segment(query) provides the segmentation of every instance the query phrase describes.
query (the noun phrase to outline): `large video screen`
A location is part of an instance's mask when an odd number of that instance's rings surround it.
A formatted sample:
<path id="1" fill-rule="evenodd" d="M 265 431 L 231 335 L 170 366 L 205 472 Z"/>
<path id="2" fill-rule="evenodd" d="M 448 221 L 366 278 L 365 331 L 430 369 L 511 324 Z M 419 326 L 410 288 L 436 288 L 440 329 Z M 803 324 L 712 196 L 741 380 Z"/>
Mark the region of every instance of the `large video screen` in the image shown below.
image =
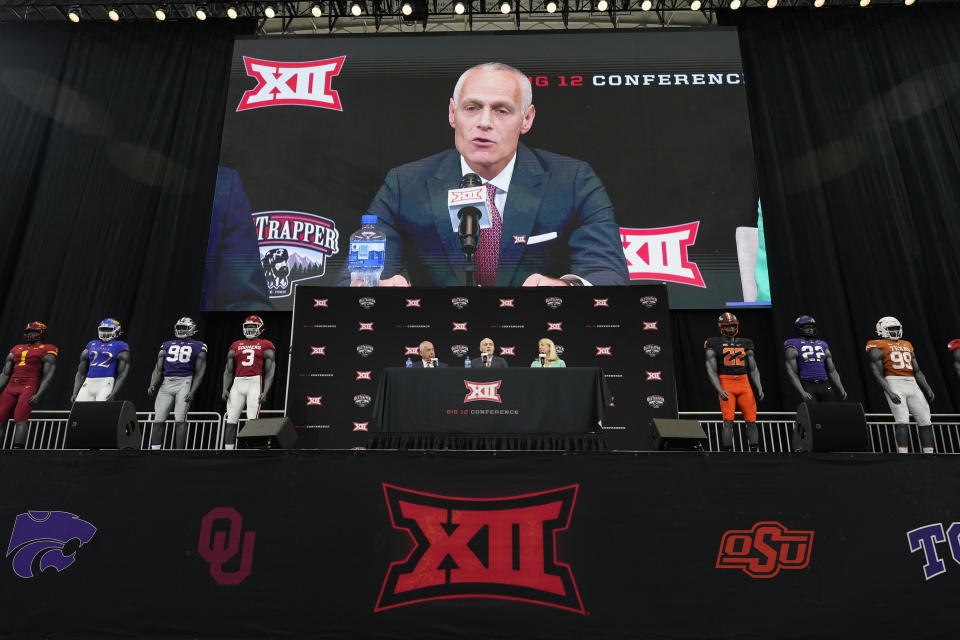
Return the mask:
<path id="1" fill-rule="evenodd" d="M 714 308 L 768 302 L 763 236 L 737 31 L 478 33 L 241 39 L 235 44 L 206 262 L 202 307 L 207 310 L 290 310 L 295 284 L 349 286 L 351 279 L 346 267 L 350 235 L 361 226 L 361 215 L 378 214 L 378 226 L 387 234 L 385 278 L 399 274 L 412 286 L 464 286 L 464 261 L 449 192 L 479 163 L 488 174 L 510 155 L 509 169 L 482 177 L 498 186 L 481 221 L 481 249 L 488 252 L 476 260 L 488 286 L 517 286 L 548 278 L 602 285 L 665 282 L 674 308 Z M 504 89 L 493 81 L 504 74 L 469 75 L 457 105 L 450 104 L 458 78 L 477 63 L 500 62 L 519 69 L 532 83 L 532 108 L 521 103 L 518 121 L 511 100 L 516 82 Z M 498 253 L 482 248 L 483 233 L 500 236 Z"/>

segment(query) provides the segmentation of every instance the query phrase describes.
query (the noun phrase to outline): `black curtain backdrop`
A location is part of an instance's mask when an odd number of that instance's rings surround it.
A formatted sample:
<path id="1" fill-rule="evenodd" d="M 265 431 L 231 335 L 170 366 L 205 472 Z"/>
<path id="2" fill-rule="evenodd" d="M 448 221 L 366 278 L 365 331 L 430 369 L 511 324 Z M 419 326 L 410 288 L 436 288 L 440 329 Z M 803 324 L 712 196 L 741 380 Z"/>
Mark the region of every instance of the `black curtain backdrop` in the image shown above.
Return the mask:
<path id="1" fill-rule="evenodd" d="M 960 271 L 956 248 L 960 242 L 960 62 L 960 6 L 920 6 L 865 9 L 725 12 L 719 21 L 739 26 L 766 235 L 773 294 L 773 327 L 778 343 L 791 334 L 793 317 L 808 312 L 818 319 L 852 399 L 865 400 L 868 409 L 888 411 L 877 384 L 871 379 L 863 348 L 880 316 L 898 316 L 937 397 L 931 410 L 950 413 L 960 406 L 960 388 L 945 345 L 959 334 L 960 303 L 954 292 Z"/>

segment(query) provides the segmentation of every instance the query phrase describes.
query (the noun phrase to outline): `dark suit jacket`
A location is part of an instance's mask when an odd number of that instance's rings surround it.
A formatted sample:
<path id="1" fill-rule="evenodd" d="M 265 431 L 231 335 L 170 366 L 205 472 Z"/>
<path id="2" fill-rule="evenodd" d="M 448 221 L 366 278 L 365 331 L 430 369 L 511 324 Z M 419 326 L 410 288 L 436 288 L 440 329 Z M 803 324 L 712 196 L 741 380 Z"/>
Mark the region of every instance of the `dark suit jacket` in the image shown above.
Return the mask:
<path id="1" fill-rule="evenodd" d="M 422 359 L 416 359 L 412 364 L 412 368 L 424 368 Z M 447 364 L 442 362 L 437 362 L 437 368 L 444 368 L 448 366 Z"/>
<path id="2" fill-rule="evenodd" d="M 505 359 L 502 357 L 494 355 L 492 356 L 492 360 L 490 368 L 505 368 L 509 366 Z M 479 354 L 475 359 L 471 359 L 471 368 L 485 368 L 481 357 Z"/>
<path id="3" fill-rule="evenodd" d="M 520 145 L 504 209 L 497 286 L 520 286 L 529 275 L 537 273 L 556 278 L 566 274 L 578 275 L 597 285 L 628 284 L 628 272 L 612 204 L 600 180 L 588 164 L 578 160 Z M 452 228 L 446 203 L 448 190 L 458 186 L 461 178 L 460 154 L 453 149 L 390 170 L 367 212 L 379 217 L 378 225 L 387 235 L 386 264 L 381 278 L 403 273 L 413 286 L 455 286 L 464 284 L 463 266 L 464 260 L 457 234 Z M 556 232 L 557 238 L 536 244 L 525 244 L 531 237 Z M 346 263 L 337 284 L 350 284 Z"/>

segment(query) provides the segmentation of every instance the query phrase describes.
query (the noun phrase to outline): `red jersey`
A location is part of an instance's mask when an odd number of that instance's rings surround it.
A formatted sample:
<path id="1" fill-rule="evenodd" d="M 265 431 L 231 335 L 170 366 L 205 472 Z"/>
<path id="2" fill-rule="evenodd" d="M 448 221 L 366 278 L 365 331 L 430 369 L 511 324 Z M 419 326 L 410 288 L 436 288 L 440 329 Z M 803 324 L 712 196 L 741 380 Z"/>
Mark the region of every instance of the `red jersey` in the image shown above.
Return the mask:
<path id="1" fill-rule="evenodd" d="M 236 341 L 230 346 L 230 350 L 235 354 L 235 377 L 241 377 L 258 376 L 263 374 L 263 355 L 265 350 L 275 350 L 274 344 L 270 340 L 256 339 L 250 340 L 244 339 Z"/>
<path id="2" fill-rule="evenodd" d="M 57 347 L 47 344 L 37 344 L 33 345 L 19 344 L 10 349 L 10 353 L 14 356 L 13 369 L 11 373 L 11 378 L 25 378 L 37 380 L 41 379 L 43 368 L 43 357 L 48 354 L 58 355 Z"/>
<path id="3" fill-rule="evenodd" d="M 910 377 L 914 376 L 914 369 L 912 364 L 914 352 L 912 345 L 909 341 L 901 340 L 878 339 L 869 341 L 866 346 L 867 353 L 874 349 L 880 349 L 883 354 L 883 367 L 885 376 L 891 376 Z"/>

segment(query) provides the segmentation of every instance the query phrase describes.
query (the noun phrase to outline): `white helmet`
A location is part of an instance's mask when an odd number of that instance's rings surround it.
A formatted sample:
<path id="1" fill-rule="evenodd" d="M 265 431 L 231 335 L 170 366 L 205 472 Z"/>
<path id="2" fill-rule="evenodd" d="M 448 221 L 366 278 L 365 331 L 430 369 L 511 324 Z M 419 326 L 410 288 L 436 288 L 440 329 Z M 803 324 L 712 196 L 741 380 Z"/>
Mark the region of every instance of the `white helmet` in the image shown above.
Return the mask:
<path id="1" fill-rule="evenodd" d="M 902 336 L 902 327 L 900 321 L 894 317 L 890 316 L 887 316 L 880 319 L 876 324 L 876 332 L 879 337 L 894 340 L 899 340 Z"/>
<path id="2" fill-rule="evenodd" d="M 190 317 L 182 317 L 175 323 L 175 336 L 180 339 L 184 339 L 192 336 L 196 334 L 198 328 L 196 323 Z"/>

